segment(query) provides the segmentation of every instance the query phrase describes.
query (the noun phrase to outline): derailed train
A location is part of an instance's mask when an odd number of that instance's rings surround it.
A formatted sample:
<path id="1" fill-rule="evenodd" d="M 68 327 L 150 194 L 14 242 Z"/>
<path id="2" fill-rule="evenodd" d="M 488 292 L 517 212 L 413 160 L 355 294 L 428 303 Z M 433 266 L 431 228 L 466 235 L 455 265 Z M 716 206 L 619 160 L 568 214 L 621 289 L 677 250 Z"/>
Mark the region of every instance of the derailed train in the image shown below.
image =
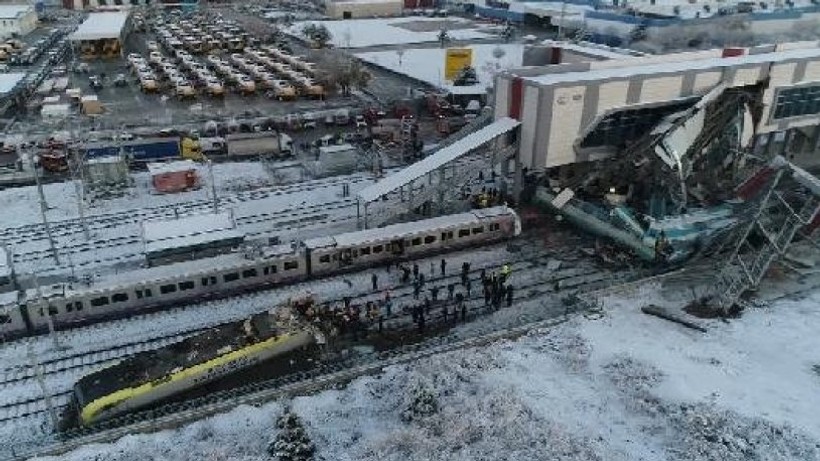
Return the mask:
<path id="1" fill-rule="evenodd" d="M 6 338 L 24 336 L 47 331 L 49 319 L 56 328 L 68 328 L 112 318 L 125 317 L 141 311 L 157 310 L 192 302 L 220 298 L 255 289 L 270 287 L 427 255 L 504 240 L 521 234 L 521 222 L 515 211 L 505 205 L 424 220 L 306 240 L 297 244 L 268 247 L 255 253 L 236 253 L 121 273 L 89 286 L 60 284 L 42 288 L 42 297 L 33 290 L 0 294 L 0 335 Z"/>

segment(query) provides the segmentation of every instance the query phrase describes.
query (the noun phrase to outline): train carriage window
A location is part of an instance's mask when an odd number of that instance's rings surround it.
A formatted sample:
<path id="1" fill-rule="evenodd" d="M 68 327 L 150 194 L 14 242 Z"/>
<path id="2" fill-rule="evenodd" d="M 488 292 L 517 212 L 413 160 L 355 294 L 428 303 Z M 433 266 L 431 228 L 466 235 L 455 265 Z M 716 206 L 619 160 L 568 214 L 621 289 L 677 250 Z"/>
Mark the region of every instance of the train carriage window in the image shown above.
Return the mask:
<path id="1" fill-rule="evenodd" d="M 195 283 L 192 281 L 186 281 L 178 283 L 180 291 L 190 290 L 195 288 Z"/>
<path id="2" fill-rule="evenodd" d="M 289 270 L 293 270 L 298 268 L 298 262 L 296 261 L 288 261 L 284 263 L 284 270 L 288 271 Z"/>
<path id="3" fill-rule="evenodd" d="M 65 311 L 67 312 L 71 312 L 74 310 L 73 303 L 67 303 L 65 306 Z"/>
<path id="4" fill-rule="evenodd" d="M 490 223 L 489 230 L 492 231 L 498 231 L 500 227 L 501 226 L 497 223 L 492 223 L 491 225 Z"/>
<path id="5" fill-rule="evenodd" d="M 55 306 L 48 306 L 49 315 L 51 316 L 55 316 L 59 314 L 59 311 L 57 307 Z"/>
<path id="6" fill-rule="evenodd" d="M 464 237 L 466 237 L 470 235 L 470 229 L 460 229 L 458 232 L 458 236 L 459 238 Z"/>
<path id="7" fill-rule="evenodd" d="M 165 294 L 172 293 L 177 291 L 177 286 L 174 284 L 167 284 L 169 285 L 164 285 L 160 286 L 160 292 L 161 294 Z"/>
<path id="8" fill-rule="evenodd" d="M 421 244 L 421 238 L 419 237 L 415 238 L 413 238 L 411 242 L 411 245 L 416 246 Z"/>
<path id="9" fill-rule="evenodd" d="M 362 256 L 369 255 L 371 250 L 370 251 L 370 247 L 365 247 L 360 249 L 360 253 Z"/>
<path id="10" fill-rule="evenodd" d="M 266 275 L 274 274 L 277 272 L 277 268 L 274 264 L 273 266 L 268 266 L 263 269 L 263 274 Z"/>
<path id="11" fill-rule="evenodd" d="M 217 280 L 215 276 L 209 276 L 207 277 L 203 277 L 201 280 L 201 284 L 202 286 L 215 285 L 217 284 Z"/>
<path id="12" fill-rule="evenodd" d="M 478 234 L 483 233 L 484 230 L 483 227 L 474 227 L 476 228 L 472 228 L 472 234 L 474 235 Z"/>
<path id="13" fill-rule="evenodd" d="M 427 244 L 431 244 L 435 242 L 436 238 L 435 236 L 426 236 L 424 239 L 424 243 Z"/>
<path id="14" fill-rule="evenodd" d="M 128 301 L 128 295 L 125 293 L 117 293 L 111 296 L 113 297 L 111 298 L 112 302 L 116 303 L 120 302 L 124 302 Z"/>
<path id="15" fill-rule="evenodd" d="M 223 275 L 223 279 L 226 283 L 235 281 L 239 279 L 239 274 L 237 273 L 230 273 Z"/>
<path id="16" fill-rule="evenodd" d="M 319 262 L 324 263 L 330 263 L 330 255 L 324 255 L 319 258 Z"/>
<path id="17" fill-rule="evenodd" d="M 441 240 L 443 241 L 454 238 L 453 237 L 453 233 L 452 231 L 448 231 L 446 232 L 442 232 L 441 236 Z"/>
<path id="18" fill-rule="evenodd" d="M 74 303 L 74 307 L 77 312 L 78 310 L 78 312 L 83 310 L 83 303 L 80 301 L 78 301 Z"/>
<path id="19" fill-rule="evenodd" d="M 144 288 L 144 295 L 146 298 L 151 297 L 152 297 L 152 291 L 150 288 L 146 288 L 145 290 Z"/>
<path id="20" fill-rule="evenodd" d="M 141 299 L 144 297 L 143 290 L 141 289 L 137 289 L 136 288 L 135 293 L 137 299 Z"/>
<path id="21" fill-rule="evenodd" d="M 377 245 L 372 248 L 373 253 L 376 254 L 381 253 L 383 250 L 383 246 L 381 245 Z"/>
<path id="22" fill-rule="evenodd" d="M 93 307 L 99 307 L 104 306 L 109 304 L 109 300 L 107 296 L 104 296 L 96 298 L 90 300 L 90 305 Z"/>
<path id="23" fill-rule="evenodd" d="M 352 252 L 352 256 L 354 257 L 358 257 L 359 254 L 358 249 L 353 249 Z"/>
<path id="24" fill-rule="evenodd" d="M 242 272 L 242 277 L 245 278 L 257 277 L 257 273 L 256 269 L 252 268 L 251 269 L 247 269 Z"/>
<path id="25" fill-rule="evenodd" d="M 11 323 L 11 317 L 8 315 L 4 314 L 0 314 L 0 324 L 4 324 Z"/>

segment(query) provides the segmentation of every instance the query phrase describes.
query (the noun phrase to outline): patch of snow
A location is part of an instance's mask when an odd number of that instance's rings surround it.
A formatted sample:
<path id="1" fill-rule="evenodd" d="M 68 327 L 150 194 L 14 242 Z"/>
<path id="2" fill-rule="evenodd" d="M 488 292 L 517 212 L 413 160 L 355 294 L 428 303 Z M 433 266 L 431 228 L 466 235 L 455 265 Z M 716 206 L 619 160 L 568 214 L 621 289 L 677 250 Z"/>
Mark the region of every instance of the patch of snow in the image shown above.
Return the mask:
<path id="1" fill-rule="evenodd" d="M 294 23 L 286 32 L 301 39 L 303 27 L 309 23 L 322 24 L 326 26 L 332 35 L 331 44 L 336 47 L 349 48 L 359 48 L 380 45 L 395 45 L 432 42 L 438 41 L 439 30 L 424 32 L 418 32 L 397 26 L 402 23 L 413 22 L 442 22 L 441 18 L 406 17 L 402 18 L 370 19 L 355 19 L 339 21 L 308 21 Z M 477 27 L 448 29 L 448 35 L 453 40 L 487 39 L 492 36 L 481 31 Z M 462 18 L 446 18 L 448 22 L 470 23 L 470 21 Z"/>

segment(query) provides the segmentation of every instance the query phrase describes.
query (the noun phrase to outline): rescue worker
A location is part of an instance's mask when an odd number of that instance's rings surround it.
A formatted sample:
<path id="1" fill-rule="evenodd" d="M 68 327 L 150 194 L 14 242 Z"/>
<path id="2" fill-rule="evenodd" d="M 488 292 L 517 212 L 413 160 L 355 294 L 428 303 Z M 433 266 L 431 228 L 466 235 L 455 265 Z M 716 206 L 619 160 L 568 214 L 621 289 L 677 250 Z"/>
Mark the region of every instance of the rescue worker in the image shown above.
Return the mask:
<path id="1" fill-rule="evenodd" d="M 471 289 L 472 283 L 470 279 L 468 277 L 465 284 L 466 291 L 467 293 L 467 297 L 471 297 Z"/>
<path id="2" fill-rule="evenodd" d="M 502 266 L 500 278 L 500 282 L 503 284 L 508 278 L 511 272 L 510 264 L 506 263 Z"/>
<path id="3" fill-rule="evenodd" d="M 661 263 L 665 261 L 668 249 L 669 243 L 663 230 L 662 229 L 659 235 L 655 242 L 655 258 L 656 262 Z"/>
<path id="4" fill-rule="evenodd" d="M 464 285 L 466 285 L 466 281 L 468 277 L 470 268 L 470 263 L 465 261 L 462 265 L 462 270 L 461 277 L 463 286 Z"/>
<path id="5" fill-rule="evenodd" d="M 513 299 L 513 287 L 512 285 L 508 285 L 506 289 L 506 297 L 507 307 L 511 307 Z"/>
<path id="6" fill-rule="evenodd" d="M 414 295 L 413 293 L 414 299 L 418 300 L 421 286 L 418 280 L 417 279 L 414 283 Z"/>
<path id="7" fill-rule="evenodd" d="M 443 258 L 442 257 L 440 264 L 441 276 L 443 277 L 445 276 L 446 268 L 446 260 Z"/>
<path id="8" fill-rule="evenodd" d="M 419 265 L 414 263 L 413 266 L 413 270 L 412 268 L 414 279 L 418 279 L 419 273 Z"/>
<path id="9" fill-rule="evenodd" d="M 453 283 L 449 283 L 447 287 L 448 291 L 448 300 L 452 300 L 453 299 L 454 291 L 455 287 Z"/>
<path id="10" fill-rule="evenodd" d="M 430 290 L 433 303 L 438 301 L 438 293 L 439 289 L 438 286 L 433 286 Z"/>
<path id="11" fill-rule="evenodd" d="M 373 291 L 377 291 L 378 289 L 378 277 L 374 272 L 371 276 L 372 287 Z"/>

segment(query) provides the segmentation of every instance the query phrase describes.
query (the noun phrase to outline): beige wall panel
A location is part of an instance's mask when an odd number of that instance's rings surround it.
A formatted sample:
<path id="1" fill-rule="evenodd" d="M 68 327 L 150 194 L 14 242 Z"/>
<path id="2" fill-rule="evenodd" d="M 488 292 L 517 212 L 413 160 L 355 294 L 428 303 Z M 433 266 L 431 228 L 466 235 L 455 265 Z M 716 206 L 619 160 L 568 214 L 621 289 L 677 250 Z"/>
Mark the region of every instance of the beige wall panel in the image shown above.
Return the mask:
<path id="1" fill-rule="evenodd" d="M 523 91 L 522 117 L 523 123 L 521 129 L 520 156 L 522 164 L 530 168 L 539 168 L 539 166 L 533 164 L 535 136 L 535 132 L 537 128 L 537 111 L 544 108 L 538 108 L 539 92 L 537 87 L 525 85 Z"/>
<path id="2" fill-rule="evenodd" d="M 696 94 L 706 93 L 718 85 L 722 77 L 722 72 L 718 71 L 705 71 L 697 74 L 695 80 L 693 91 Z"/>
<path id="3" fill-rule="evenodd" d="M 586 87 L 582 86 L 562 88 L 556 89 L 552 108 L 553 112 L 552 123 L 549 140 L 547 144 L 547 163 L 541 167 L 552 167 L 572 163 L 576 161 L 575 153 L 572 147 L 576 136 L 580 129 L 581 119 Z"/>
<path id="4" fill-rule="evenodd" d="M 599 100 L 595 115 L 600 115 L 612 108 L 626 105 L 627 90 L 629 86 L 629 82 L 625 80 L 623 81 L 615 81 L 602 84 L 599 90 Z"/>
<path id="5" fill-rule="evenodd" d="M 668 77 L 651 78 L 644 81 L 639 101 L 641 103 L 650 103 L 679 98 L 682 85 L 682 76 L 670 76 Z"/>

